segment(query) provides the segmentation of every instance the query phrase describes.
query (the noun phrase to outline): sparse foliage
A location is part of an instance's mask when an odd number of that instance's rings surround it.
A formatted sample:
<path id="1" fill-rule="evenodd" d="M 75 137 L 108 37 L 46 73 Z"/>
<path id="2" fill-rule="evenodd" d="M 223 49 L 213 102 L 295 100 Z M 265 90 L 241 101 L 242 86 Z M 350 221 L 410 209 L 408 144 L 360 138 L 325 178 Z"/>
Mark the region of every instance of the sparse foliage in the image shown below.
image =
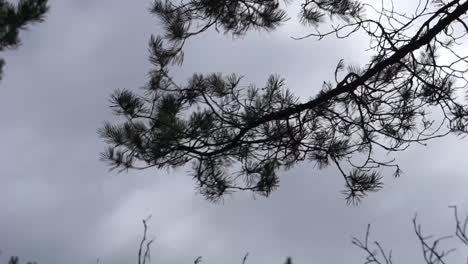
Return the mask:
<path id="1" fill-rule="evenodd" d="M 424 234 L 416 216 L 413 219 L 413 228 L 416 236 L 421 246 L 422 254 L 425 264 L 444 264 L 449 263 L 448 256 L 457 250 L 456 248 L 444 249 L 443 245 L 445 241 L 454 240 L 454 238 L 464 246 L 468 246 L 468 216 L 466 216 L 464 220 L 459 217 L 457 206 L 451 206 L 454 212 L 455 227 L 454 234 L 450 235 L 437 237 Z M 363 239 L 353 237 L 351 243 L 362 251 L 365 255 L 364 264 L 393 264 L 394 262 L 392 251 L 386 251 L 380 242 L 370 240 L 370 225 L 368 225 Z M 139 248 L 139 263 L 142 263 L 140 258 L 142 250 L 146 250 L 144 256 L 149 255 L 150 246 L 153 241 L 152 239 L 145 245 L 147 229 L 146 221 L 144 219 L 144 233 L 142 241 Z M 242 264 L 248 264 L 247 258 L 248 260 L 249 253 L 247 253 L 242 260 Z M 194 264 L 199 264 L 203 261 L 201 257 L 198 257 L 194 260 Z M 288 257 L 284 263 L 289 264 L 293 263 L 292 258 Z"/>
<path id="2" fill-rule="evenodd" d="M 413 228 L 421 247 L 423 259 L 426 264 L 444 264 L 448 263 L 447 257 L 456 250 L 455 248 L 445 249 L 441 246 L 445 240 L 452 240 L 455 238 L 463 245 L 468 247 L 468 216 L 464 219 L 459 218 L 457 206 L 450 206 L 454 210 L 455 228 L 454 235 L 443 236 L 439 237 L 429 236 L 424 234 L 416 216 L 413 219 Z M 393 258 L 392 251 L 386 251 L 380 242 L 370 240 L 370 225 L 368 225 L 364 238 L 361 239 L 354 237 L 351 241 L 353 245 L 362 250 L 365 256 L 364 264 L 393 264 Z M 151 262 L 150 256 L 150 252 L 154 239 L 148 239 L 148 218 L 143 221 L 143 235 L 138 248 L 138 264 L 145 264 Z M 13 255 L 7 264 L 19 264 L 19 258 Z M 242 259 L 241 264 L 248 264 L 249 252 Z M 193 261 L 194 264 L 202 264 L 202 257 L 200 256 Z M 285 264 L 293 264 L 292 258 L 287 256 Z M 28 262 L 28 264 L 36 264 L 36 262 Z M 97 263 L 100 263 L 99 258 Z"/>
<path id="3" fill-rule="evenodd" d="M 150 261 L 151 256 L 150 255 L 150 251 L 151 245 L 154 241 L 154 239 L 149 239 L 148 241 L 147 234 L 147 228 L 148 230 L 147 221 L 149 219 L 143 219 L 142 222 L 144 227 L 143 236 L 139 246 L 138 253 L 138 264 L 146 264 L 147 261 Z"/>
<path id="4" fill-rule="evenodd" d="M 314 32 L 296 39 L 332 37 L 345 38 L 352 34 L 365 34 L 369 41 L 368 49 L 374 53 L 367 64 L 360 66 L 346 65 L 344 61 L 338 61 L 334 80 L 325 82 L 319 93 L 307 101 L 294 95 L 280 76 L 270 76 L 263 86 L 246 85 L 241 76 L 217 73 L 195 74 L 184 83 L 171 78 L 171 68 L 183 61 L 183 48 L 191 37 L 212 29 L 236 36 L 245 34 L 250 30 L 274 30 L 288 19 L 284 4 L 276 0 L 183 0 L 179 2 L 155 0 L 151 9 L 164 27 L 164 34 L 150 39 L 150 60 L 153 65 L 148 83 L 141 94 L 130 90 L 118 90 L 110 98 L 115 115 L 125 117 L 123 123 L 107 123 L 98 131 L 108 145 L 101 157 L 113 168 L 123 169 L 172 168 L 190 165 L 197 187 L 208 199 L 215 200 L 232 191 L 247 190 L 267 196 L 278 186 L 280 171 L 289 168 L 302 161 L 313 161 L 320 169 L 335 164 L 343 176 L 346 188 L 343 192 L 349 202 L 356 202 L 371 192 L 378 191 L 382 186 L 380 173 L 383 168 L 392 168 L 396 177 L 402 172 L 393 157 L 383 159 L 379 151 L 392 153 L 405 150 L 412 144 L 424 144 L 429 140 L 451 134 L 466 134 L 468 121 L 466 69 L 467 55 L 458 48 L 468 30 L 465 15 L 468 10 L 468 1 L 456 0 L 422 0 L 412 14 L 398 11 L 391 3 L 377 8 L 356 0 L 303 0 L 299 11 L 300 21 Z"/>
<path id="5" fill-rule="evenodd" d="M 16 5 L 5 0 L 0 0 L 0 52 L 9 49 L 13 49 L 18 47 L 20 43 L 19 34 L 21 30 L 25 30 L 29 24 L 31 24 L 43 21 L 48 10 L 48 0 L 19 0 Z M 0 80 L 2 77 L 3 67 L 5 63 L 4 59 L 0 59 Z"/>
<path id="6" fill-rule="evenodd" d="M 435 237 L 423 234 L 420 224 L 418 224 L 416 216 L 413 219 L 413 225 L 415 233 L 421 245 L 422 253 L 425 264 L 447 264 L 447 257 L 456 250 L 455 248 L 445 249 L 440 246 L 446 240 L 451 240 L 454 236 L 451 235 L 434 238 Z M 366 255 L 366 260 L 365 264 L 393 264 L 392 251 L 386 252 L 381 244 L 376 241 L 373 242 L 369 241 L 370 235 L 370 225 L 368 227 L 363 241 L 354 237 L 351 243 L 364 251 Z M 466 238 L 468 234 L 467 229 L 468 217 L 462 222 L 458 215 L 457 208 L 453 206 L 454 212 L 456 226 L 455 236 L 464 246 L 468 246 Z"/>
<path id="7" fill-rule="evenodd" d="M 13 256 L 9 259 L 8 264 L 19 264 L 20 262 L 19 263 L 19 258 L 17 256 Z M 27 262 L 27 264 L 38 264 L 35 262 Z"/>

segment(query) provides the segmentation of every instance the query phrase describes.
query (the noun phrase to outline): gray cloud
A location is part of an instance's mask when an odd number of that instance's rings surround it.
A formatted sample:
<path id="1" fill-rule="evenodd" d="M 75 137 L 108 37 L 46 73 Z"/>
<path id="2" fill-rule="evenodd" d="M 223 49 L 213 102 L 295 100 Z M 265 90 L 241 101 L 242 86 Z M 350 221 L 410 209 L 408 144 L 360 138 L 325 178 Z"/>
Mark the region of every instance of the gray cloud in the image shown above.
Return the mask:
<path id="1" fill-rule="evenodd" d="M 194 191 L 193 184 L 185 169 L 167 172 L 154 170 L 119 174 L 110 171 L 97 158 L 103 146 L 95 132 L 103 120 L 112 118 L 106 104 L 110 93 L 117 88 L 137 88 L 144 84 L 149 67 L 146 44 L 150 34 L 158 31 L 156 20 L 147 13 L 148 1 L 88 1 L 58 0 L 51 3 L 52 9 L 47 21 L 22 35 L 24 45 L 20 49 L 6 54 L 7 65 L 0 100 L 0 143 L 2 147 L 0 174 L 0 248 L 4 258 L 11 254 L 42 263 L 92 263 L 99 257 L 102 263 L 131 263 L 136 260 L 136 251 L 142 228 L 140 219 L 152 214 L 151 232 L 157 238 L 153 250 L 153 263 L 188 263 L 201 254 L 206 263 L 240 263 L 245 252 L 251 252 L 249 263 L 280 263 L 288 256 L 293 256 L 297 263 L 326 263 L 361 262 L 363 253 L 349 244 L 351 236 L 364 234 L 367 223 L 373 223 L 374 237 L 381 239 L 388 248 L 393 248 L 396 259 L 401 262 L 412 262 L 420 259 L 419 246 L 411 230 L 411 219 L 415 212 L 420 212 L 420 219 L 429 233 L 442 234 L 452 231 L 452 215 L 447 206 L 455 203 L 466 209 L 468 202 L 465 198 L 468 142 L 451 138 L 432 142 L 429 147 L 415 147 L 397 156 L 406 174 L 398 179 L 386 178 L 387 188 L 365 200 L 359 207 L 348 207 L 338 192 L 343 188 L 342 180 L 334 168 L 318 171 L 310 164 L 303 164 L 283 174 L 281 188 L 267 199 L 246 194 L 234 194 L 222 204 L 210 204 Z M 318 42 L 314 40 L 292 41 L 289 32 L 302 32 L 293 23 L 273 34 L 253 33 L 235 42 L 226 36 L 211 33 L 192 40 L 188 47 L 184 66 L 175 72 L 181 82 L 193 72 L 234 72 L 245 75 L 245 81 L 262 85 L 270 73 L 277 73 L 285 77 L 291 89 L 305 98 L 317 91 L 322 82 L 331 78 L 336 64 L 342 58 L 351 63 L 365 63 L 364 47 L 357 38 L 339 41 L 331 39 Z M 461 258 L 465 252 L 460 252 L 454 257 Z"/>

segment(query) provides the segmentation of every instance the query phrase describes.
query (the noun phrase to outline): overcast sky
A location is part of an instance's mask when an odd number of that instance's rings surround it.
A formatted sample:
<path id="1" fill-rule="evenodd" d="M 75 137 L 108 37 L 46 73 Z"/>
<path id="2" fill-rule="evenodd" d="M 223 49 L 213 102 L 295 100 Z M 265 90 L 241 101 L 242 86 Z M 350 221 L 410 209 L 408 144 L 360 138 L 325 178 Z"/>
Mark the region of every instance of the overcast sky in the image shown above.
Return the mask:
<path id="1" fill-rule="evenodd" d="M 158 32 L 157 20 L 146 12 L 151 0 L 126 1 L 120 0 L 54 0 L 45 23 L 37 25 L 21 35 L 23 43 L 19 50 L 3 53 L 7 63 L 4 78 L 0 84 L 0 225 L 0 262 L 12 255 L 18 255 L 24 260 L 34 260 L 41 264 L 90 263 L 121 264 L 136 263 L 138 242 L 142 231 L 141 219 L 151 215 L 150 234 L 156 238 L 152 252 L 152 263 L 190 263 L 201 254 L 205 263 L 240 263 L 244 254 L 250 252 L 249 264 L 283 263 L 287 256 L 292 256 L 295 263 L 364 263 L 363 252 L 351 245 L 351 236 L 363 236 L 368 223 L 372 224 L 372 237 L 381 241 L 386 248 L 393 249 L 395 263 L 422 263 L 420 248 L 412 231 L 411 220 L 417 211 L 424 230 L 431 234 L 444 235 L 453 231 L 453 217 L 449 205 L 458 204 L 463 212 L 468 211 L 467 189 L 468 185 L 468 139 L 447 138 L 434 141 L 427 147 L 414 147 L 397 157 L 405 173 L 400 179 L 386 178 L 386 188 L 364 200 L 358 207 L 347 206 L 341 194 L 344 182 L 335 168 L 319 171 L 307 162 L 281 175 L 281 188 L 266 199 L 243 193 L 230 196 L 221 204 L 211 204 L 195 192 L 192 179 L 184 169 L 169 172 L 153 170 L 124 173 L 108 172 L 107 168 L 99 159 L 99 152 L 105 147 L 95 132 L 104 120 L 112 118 L 108 105 L 109 93 L 118 88 L 136 89 L 144 84 L 150 67 L 147 57 L 147 44 L 150 34 Z M 195 72 L 235 72 L 246 76 L 244 80 L 263 84 L 270 73 L 277 73 L 286 78 L 289 87 L 304 98 L 314 95 L 321 83 L 331 77 L 335 66 L 342 57 L 349 63 L 364 63 L 366 42 L 363 38 L 295 41 L 289 37 L 301 31 L 291 22 L 273 34 L 253 32 L 241 40 L 232 41 L 230 37 L 210 33 L 191 40 L 187 47 L 184 66 L 176 72 L 180 82 Z M 468 252 L 454 253 L 454 259 L 465 260 Z"/>

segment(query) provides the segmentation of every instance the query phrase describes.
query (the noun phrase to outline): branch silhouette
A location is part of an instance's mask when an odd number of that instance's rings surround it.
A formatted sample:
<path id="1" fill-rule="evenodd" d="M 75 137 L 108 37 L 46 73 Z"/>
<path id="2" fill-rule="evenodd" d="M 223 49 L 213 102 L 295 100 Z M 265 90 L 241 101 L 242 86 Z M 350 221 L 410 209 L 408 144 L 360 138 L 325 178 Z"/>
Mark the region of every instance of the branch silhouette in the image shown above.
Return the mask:
<path id="1" fill-rule="evenodd" d="M 240 0 L 206 1 L 187 0 L 177 4 L 167 1 L 155 1 L 151 10 L 159 19 L 165 30 L 162 37 L 150 37 L 150 61 L 153 65 L 144 94 L 139 94 L 129 90 L 118 90 L 111 97 L 111 107 L 115 115 L 123 117 L 123 122 L 105 123 L 98 133 L 108 145 L 101 158 L 109 164 L 111 169 L 127 169 L 175 168 L 189 165 L 198 190 L 210 200 L 216 201 L 232 191 L 245 190 L 267 196 L 279 186 L 279 170 L 286 170 L 303 161 L 313 161 L 320 169 L 334 164 L 343 177 L 345 185 L 343 193 L 349 203 L 356 203 L 368 194 L 382 189 L 382 168 L 391 168 L 397 177 L 402 172 L 394 157 L 382 158 L 381 151 L 392 153 L 403 151 L 413 144 L 425 144 L 432 139 L 446 136 L 450 134 L 466 135 L 468 121 L 466 65 L 468 56 L 457 49 L 466 34 L 465 14 L 468 10 L 468 1 L 420 1 L 418 9 L 411 16 L 383 6 L 379 9 L 358 1 L 306 0 L 301 6 L 300 14 L 303 25 L 314 28 L 316 32 L 298 38 L 324 38 L 332 35 L 342 39 L 358 32 L 369 37 L 369 50 L 375 52 L 368 64 L 363 66 L 346 65 L 341 59 L 335 70 L 335 80 L 325 82 L 319 93 L 304 103 L 287 88 L 285 80 L 276 75 L 270 76 L 263 87 L 242 84 L 243 77 L 218 73 L 193 75 L 185 84 L 177 83 L 171 75 L 171 68 L 183 62 L 184 48 L 189 39 L 212 29 L 236 36 L 245 34 L 251 30 L 274 30 L 289 19 L 278 1 Z"/>

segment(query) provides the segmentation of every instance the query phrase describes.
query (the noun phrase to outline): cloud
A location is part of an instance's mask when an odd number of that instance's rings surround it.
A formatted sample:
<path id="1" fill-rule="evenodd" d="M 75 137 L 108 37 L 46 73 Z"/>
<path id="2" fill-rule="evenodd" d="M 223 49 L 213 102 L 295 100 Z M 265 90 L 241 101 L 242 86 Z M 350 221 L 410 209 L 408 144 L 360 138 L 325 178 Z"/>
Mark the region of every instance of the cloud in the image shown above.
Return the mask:
<path id="1" fill-rule="evenodd" d="M 136 260 L 136 252 L 142 229 L 140 220 L 152 214 L 151 233 L 157 238 L 153 248 L 153 263 L 173 263 L 190 262 L 201 254 L 205 263 L 240 263 L 245 253 L 250 252 L 249 263 L 281 263 L 289 255 L 298 263 L 314 262 L 329 263 L 360 262 L 363 254 L 349 244 L 351 236 L 364 234 L 367 223 L 373 223 L 374 237 L 385 241 L 384 245 L 394 249 L 398 260 L 412 262 L 420 259 L 419 246 L 411 230 L 411 218 L 417 210 L 426 229 L 437 234 L 451 232 L 453 225 L 449 204 L 468 205 L 465 199 L 467 142 L 451 138 L 432 142 L 429 147 L 414 147 L 397 157 L 406 173 L 400 179 L 386 178 L 387 188 L 370 196 L 358 207 L 347 206 L 340 193 L 344 183 L 335 169 L 317 170 L 312 164 L 304 163 L 283 174 L 281 186 L 270 198 L 254 197 L 247 193 L 231 195 L 221 204 L 210 204 L 194 191 L 193 182 L 185 169 L 167 172 L 152 170 L 119 174 L 109 171 L 97 158 L 103 146 L 95 132 L 103 120 L 112 118 L 107 107 L 108 95 L 116 88 L 137 88 L 144 84 L 149 67 L 146 44 L 150 34 L 158 32 L 156 20 L 147 13 L 148 0 L 124 1 L 109 0 L 95 1 L 58 0 L 51 3 L 52 9 L 46 23 L 35 26 L 22 36 L 23 44 L 19 50 L 6 54 L 7 66 L 0 99 L 0 144 L 3 148 L 0 157 L 3 165 L 0 169 L 0 247 L 4 256 L 15 255 L 42 263 L 90 263 L 100 258 L 102 263 L 131 263 Z M 181 83 L 194 72 L 235 72 L 245 76 L 244 81 L 262 85 L 272 72 L 282 75 L 291 89 L 305 98 L 314 94 L 323 82 L 332 78 L 335 65 L 341 58 L 350 63 L 365 63 L 365 46 L 355 39 L 318 41 L 311 39 L 296 41 L 290 39 L 290 32 L 295 30 L 295 24 L 289 24 L 274 34 L 254 33 L 234 41 L 230 37 L 211 33 L 191 40 L 187 48 L 184 67 L 174 70 Z"/>

